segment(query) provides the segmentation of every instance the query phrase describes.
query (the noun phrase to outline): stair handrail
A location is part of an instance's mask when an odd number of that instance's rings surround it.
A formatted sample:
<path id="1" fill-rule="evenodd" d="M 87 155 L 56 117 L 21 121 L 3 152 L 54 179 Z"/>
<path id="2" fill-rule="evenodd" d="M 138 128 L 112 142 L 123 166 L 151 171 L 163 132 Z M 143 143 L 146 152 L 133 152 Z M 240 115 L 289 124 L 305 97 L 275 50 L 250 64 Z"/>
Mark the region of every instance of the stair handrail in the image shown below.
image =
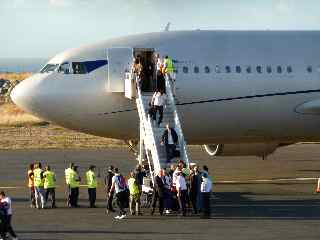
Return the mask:
<path id="1" fill-rule="evenodd" d="M 182 127 L 177 109 L 175 102 L 175 99 L 173 95 L 172 88 L 171 80 L 170 80 L 168 75 L 166 74 L 165 78 L 166 82 L 166 93 L 169 100 L 172 104 L 171 105 L 173 110 L 174 116 L 174 120 L 176 128 L 175 130 L 176 130 L 179 137 L 178 141 L 180 146 L 180 152 L 182 159 L 184 159 L 185 162 L 188 167 L 189 167 L 189 163 L 190 165 L 187 149 L 187 145 L 183 134 Z"/>
<path id="2" fill-rule="evenodd" d="M 147 142 L 148 147 L 150 147 L 154 171 L 156 171 L 156 174 L 161 168 L 160 163 L 158 150 L 157 148 L 155 136 L 153 131 L 151 119 L 147 117 L 147 112 L 143 103 L 142 93 L 138 81 L 137 82 L 137 94 L 138 92 L 137 104 L 140 109 L 139 116 L 140 114 L 140 122 L 142 119 L 144 131 L 144 137 L 145 141 L 151 141 L 151 143 Z M 147 135 L 148 131 L 150 133 L 151 137 Z"/>

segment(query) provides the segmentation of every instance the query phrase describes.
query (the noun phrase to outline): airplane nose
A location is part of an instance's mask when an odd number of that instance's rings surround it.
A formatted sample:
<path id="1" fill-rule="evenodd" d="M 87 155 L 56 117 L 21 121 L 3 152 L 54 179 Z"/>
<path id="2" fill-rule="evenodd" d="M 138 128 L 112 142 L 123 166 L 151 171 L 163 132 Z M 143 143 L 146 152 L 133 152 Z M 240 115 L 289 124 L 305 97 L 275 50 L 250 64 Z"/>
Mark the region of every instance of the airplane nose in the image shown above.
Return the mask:
<path id="1" fill-rule="evenodd" d="M 13 88 L 10 94 L 11 100 L 18 106 L 22 109 L 29 112 L 32 112 L 33 101 L 35 101 L 36 91 L 36 87 L 38 84 L 40 79 L 36 77 L 29 77 L 28 79 L 24 80 L 17 85 Z"/>

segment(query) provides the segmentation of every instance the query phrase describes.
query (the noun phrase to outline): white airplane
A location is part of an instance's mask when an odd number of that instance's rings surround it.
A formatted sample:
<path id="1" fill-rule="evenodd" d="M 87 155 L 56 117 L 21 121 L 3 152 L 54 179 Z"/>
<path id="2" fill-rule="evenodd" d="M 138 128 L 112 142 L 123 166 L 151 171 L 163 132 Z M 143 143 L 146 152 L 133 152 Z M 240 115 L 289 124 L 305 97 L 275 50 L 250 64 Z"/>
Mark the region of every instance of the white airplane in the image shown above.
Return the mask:
<path id="1" fill-rule="evenodd" d="M 126 98 L 124 92 L 124 74 L 130 69 L 133 58 L 139 55 L 143 57 L 145 65 L 152 62 L 154 53 L 158 53 L 162 56 L 169 55 L 174 61 L 176 72 L 176 95 L 178 102 L 177 106 L 182 122 L 184 134 L 188 144 L 202 144 L 209 155 L 254 155 L 265 156 L 280 146 L 302 141 L 319 141 L 320 134 L 320 31 L 198 31 L 175 31 L 143 34 L 113 39 L 97 44 L 82 47 L 66 51 L 52 58 L 42 70 L 19 84 L 11 93 L 12 100 L 25 111 L 68 128 L 95 135 L 126 140 L 134 140 L 139 138 L 139 118 L 134 100 Z M 151 78 L 144 91 L 153 91 L 155 85 Z"/>

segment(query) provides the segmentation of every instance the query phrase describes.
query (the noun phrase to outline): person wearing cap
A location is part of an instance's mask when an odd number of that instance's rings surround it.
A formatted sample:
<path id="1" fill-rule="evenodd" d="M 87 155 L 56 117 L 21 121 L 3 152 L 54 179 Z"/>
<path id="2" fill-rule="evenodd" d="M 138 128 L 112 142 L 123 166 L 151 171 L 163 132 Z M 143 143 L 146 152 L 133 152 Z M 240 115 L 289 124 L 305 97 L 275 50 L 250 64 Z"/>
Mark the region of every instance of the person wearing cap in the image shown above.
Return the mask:
<path id="1" fill-rule="evenodd" d="M 203 171 L 202 176 L 201 190 L 202 206 L 202 218 L 210 218 L 211 211 L 210 204 L 210 200 L 212 188 L 212 182 L 207 173 Z"/>
<path id="2" fill-rule="evenodd" d="M 109 214 L 109 212 L 115 212 L 115 210 L 113 208 L 113 204 L 112 204 L 114 196 L 114 191 L 111 191 L 112 183 L 112 179 L 114 175 L 114 166 L 110 165 L 108 168 L 108 171 L 105 178 L 105 183 L 106 195 L 107 205 L 107 209 L 106 213 Z"/>
<path id="3" fill-rule="evenodd" d="M 88 192 L 89 198 L 90 208 L 95 208 L 96 196 L 97 180 L 95 172 L 95 168 L 97 168 L 93 165 L 91 165 L 86 173 L 86 178 L 87 182 Z"/>

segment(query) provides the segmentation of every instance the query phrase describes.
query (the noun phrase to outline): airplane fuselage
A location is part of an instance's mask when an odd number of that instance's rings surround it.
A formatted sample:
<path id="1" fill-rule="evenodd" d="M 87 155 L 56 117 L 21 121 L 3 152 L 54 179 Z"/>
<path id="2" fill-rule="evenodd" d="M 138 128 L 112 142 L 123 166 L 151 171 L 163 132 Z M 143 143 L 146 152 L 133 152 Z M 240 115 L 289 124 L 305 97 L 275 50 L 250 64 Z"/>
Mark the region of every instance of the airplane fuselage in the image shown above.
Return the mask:
<path id="1" fill-rule="evenodd" d="M 67 51 L 50 60 L 48 64 L 57 64 L 89 61 L 108 60 L 107 49 L 121 47 L 133 48 L 151 48 L 162 56 L 168 55 L 175 60 L 176 76 L 176 94 L 179 104 L 177 105 L 187 142 L 192 144 L 255 142 L 293 142 L 320 139 L 320 106 L 317 102 L 320 97 L 320 31 L 182 31 L 145 34 L 114 39 L 101 43 Z M 136 109 L 135 101 L 125 98 L 124 93 L 108 91 L 108 63 L 86 74 L 65 74 L 56 70 L 51 72 L 39 73 L 24 81 L 13 91 L 12 98 L 21 107 L 34 114 L 68 128 L 96 135 L 120 139 L 137 139 L 139 135 L 139 118 Z"/>

